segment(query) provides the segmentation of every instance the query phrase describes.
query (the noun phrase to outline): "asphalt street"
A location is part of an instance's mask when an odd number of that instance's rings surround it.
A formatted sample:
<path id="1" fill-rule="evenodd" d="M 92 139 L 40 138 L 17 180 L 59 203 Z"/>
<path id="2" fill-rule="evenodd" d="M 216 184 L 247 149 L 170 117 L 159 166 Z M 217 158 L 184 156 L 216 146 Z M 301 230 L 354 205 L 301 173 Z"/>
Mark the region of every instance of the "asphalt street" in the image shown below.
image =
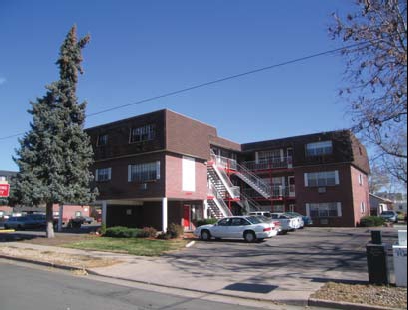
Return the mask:
<path id="1" fill-rule="evenodd" d="M 159 309 L 189 309 L 202 310 L 206 309 L 233 310 L 243 310 L 260 309 L 252 307 L 242 306 L 232 303 L 215 302 L 195 297 L 185 297 L 145 290 L 137 289 L 127 286 L 95 281 L 87 277 L 73 275 L 66 273 L 49 270 L 33 268 L 0 260 L 0 272 L 2 280 L 0 284 L 0 310 L 7 310 L 25 309 L 36 310 L 89 310 L 96 309 L 100 310 Z M 274 306 L 270 309 L 301 309 L 298 307 L 284 306 Z"/>

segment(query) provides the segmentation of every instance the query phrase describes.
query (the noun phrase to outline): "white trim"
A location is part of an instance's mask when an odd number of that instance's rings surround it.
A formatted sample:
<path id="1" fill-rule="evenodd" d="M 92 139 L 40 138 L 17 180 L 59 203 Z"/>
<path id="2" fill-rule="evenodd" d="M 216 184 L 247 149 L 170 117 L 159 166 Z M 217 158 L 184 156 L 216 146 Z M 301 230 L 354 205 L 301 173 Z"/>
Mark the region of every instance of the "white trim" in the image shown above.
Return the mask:
<path id="1" fill-rule="evenodd" d="M 335 170 L 335 184 L 338 185 L 340 184 L 339 173 L 339 171 L 337 170 Z"/>
<path id="2" fill-rule="evenodd" d="M 310 216 L 310 204 L 308 203 L 306 203 L 306 214 L 309 218 Z"/>
<path id="3" fill-rule="evenodd" d="M 111 180 L 112 173 L 112 169 L 110 166 L 108 169 L 108 179 Z"/>
<path id="4" fill-rule="evenodd" d="M 310 186 L 308 184 L 308 173 L 304 173 L 304 179 L 305 187 L 306 187 Z"/>
<path id="5" fill-rule="evenodd" d="M 131 167 L 133 166 L 129 165 L 128 166 L 128 182 L 131 182 Z"/>
<path id="6" fill-rule="evenodd" d="M 342 204 L 341 202 L 337 202 L 337 214 L 338 212 L 337 216 L 339 217 L 342 217 Z"/>
<path id="7" fill-rule="evenodd" d="M 259 162 L 259 153 L 257 152 L 255 152 L 255 163 L 258 164 Z"/>

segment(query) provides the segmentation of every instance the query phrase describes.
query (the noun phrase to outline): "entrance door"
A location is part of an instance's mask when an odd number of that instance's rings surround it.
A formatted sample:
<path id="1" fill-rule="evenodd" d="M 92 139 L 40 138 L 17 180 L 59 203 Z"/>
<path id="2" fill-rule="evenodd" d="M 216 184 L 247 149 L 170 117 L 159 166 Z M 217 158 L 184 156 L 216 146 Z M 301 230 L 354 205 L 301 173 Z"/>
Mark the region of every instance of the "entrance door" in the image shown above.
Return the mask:
<path id="1" fill-rule="evenodd" d="M 183 208 L 183 226 L 185 230 L 189 230 L 191 227 L 191 206 L 189 205 L 184 205 Z"/>

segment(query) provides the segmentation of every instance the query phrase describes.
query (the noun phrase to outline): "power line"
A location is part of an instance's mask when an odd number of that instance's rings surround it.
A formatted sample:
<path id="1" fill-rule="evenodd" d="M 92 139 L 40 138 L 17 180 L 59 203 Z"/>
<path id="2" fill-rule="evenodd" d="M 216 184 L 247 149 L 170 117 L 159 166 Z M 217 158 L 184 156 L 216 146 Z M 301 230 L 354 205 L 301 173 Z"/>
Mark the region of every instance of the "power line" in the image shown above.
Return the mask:
<path id="1" fill-rule="evenodd" d="M 229 76 L 200 84 L 175 91 L 152 97 L 131 103 L 116 106 L 96 112 L 92 113 L 86 115 L 86 117 L 90 117 L 112 111 L 120 109 L 134 105 L 138 105 L 160 99 L 172 96 L 208 86 L 230 80 L 253 74 L 300 62 L 319 57 L 345 51 L 350 49 L 357 48 L 361 49 L 366 47 L 374 42 L 361 42 L 358 43 L 339 48 L 334 49 L 291 60 L 280 63 L 241 73 Z M 16 134 L 4 137 L 0 137 L 0 140 L 3 140 L 16 137 L 24 134 L 25 133 Z"/>

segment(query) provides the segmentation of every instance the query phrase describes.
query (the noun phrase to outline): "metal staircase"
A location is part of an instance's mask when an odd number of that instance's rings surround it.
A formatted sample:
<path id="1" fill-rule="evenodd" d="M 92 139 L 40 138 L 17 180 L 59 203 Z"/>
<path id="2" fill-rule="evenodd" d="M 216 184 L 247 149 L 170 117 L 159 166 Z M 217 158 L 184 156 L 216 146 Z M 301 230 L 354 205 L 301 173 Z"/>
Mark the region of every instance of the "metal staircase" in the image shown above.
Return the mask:
<path id="1" fill-rule="evenodd" d="M 242 192 L 241 193 L 241 200 L 236 203 L 243 209 L 244 209 L 246 213 L 249 213 L 254 211 L 258 211 L 260 210 L 260 206 L 257 202 L 247 195 Z"/>
<path id="2" fill-rule="evenodd" d="M 215 187 L 211 182 L 208 182 L 208 186 L 207 205 L 208 209 L 209 209 L 212 216 L 218 219 L 228 216 L 232 216 L 232 214 L 230 210 L 226 204 L 221 194 Z"/>
<path id="3" fill-rule="evenodd" d="M 255 174 L 253 173 L 245 167 L 236 163 L 237 171 L 236 169 L 235 175 L 245 182 L 246 183 L 262 196 L 267 199 L 270 199 L 273 195 L 271 188 L 271 186 L 265 182 L 259 177 Z"/>

